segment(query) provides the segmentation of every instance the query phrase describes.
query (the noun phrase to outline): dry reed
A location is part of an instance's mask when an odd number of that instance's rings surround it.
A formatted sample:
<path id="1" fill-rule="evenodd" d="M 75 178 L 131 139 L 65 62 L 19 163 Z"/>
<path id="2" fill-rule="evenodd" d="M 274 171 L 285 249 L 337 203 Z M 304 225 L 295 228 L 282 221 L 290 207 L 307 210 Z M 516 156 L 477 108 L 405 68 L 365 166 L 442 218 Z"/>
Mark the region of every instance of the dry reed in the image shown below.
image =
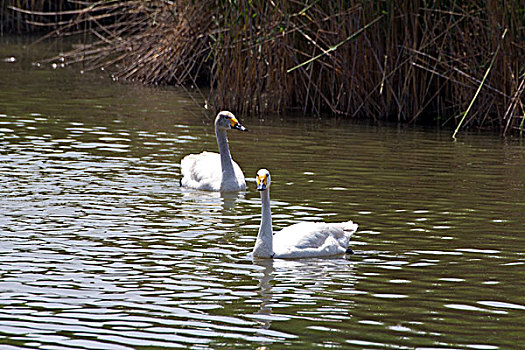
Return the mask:
<path id="1" fill-rule="evenodd" d="M 525 83 L 525 7 L 522 0 L 450 1 L 362 1 L 254 0 L 176 1 L 158 0 L 147 1 L 130 0 L 126 1 L 95 1 L 62 15 L 60 33 L 88 33 L 92 35 L 77 49 L 66 54 L 66 63 L 83 61 L 89 68 L 110 67 L 115 78 L 157 84 L 201 85 L 210 88 L 208 103 L 216 109 L 227 108 L 242 113 L 263 113 L 299 110 L 305 113 L 321 114 L 326 112 L 343 117 L 369 117 L 379 120 L 394 120 L 410 123 L 427 122 L 475 128 L 500 130 L 504 135 L 523 128 Z M 26 7 L 32 15 L 38 17 L 35 8 Z"/>

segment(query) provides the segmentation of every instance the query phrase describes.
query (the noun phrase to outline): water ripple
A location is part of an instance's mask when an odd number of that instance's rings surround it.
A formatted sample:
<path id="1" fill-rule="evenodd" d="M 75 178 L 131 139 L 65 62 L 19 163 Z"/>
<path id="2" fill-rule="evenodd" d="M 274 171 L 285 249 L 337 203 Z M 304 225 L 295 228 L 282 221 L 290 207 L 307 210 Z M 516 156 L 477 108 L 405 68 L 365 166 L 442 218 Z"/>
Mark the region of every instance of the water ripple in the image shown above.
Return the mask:
<path id="1" fill-rule="evenodd" d="M 245 171 L 249 190 L 238 194 L 209 193 L 180 188 L 180 157 L 216 148 L 213 130 L 200 120 L 188 121 L 186 109 L 172 114 L 173 95 L 166 93 L 166 100 L 159 100 L 160 90 L 135 92 L 135 87 L 119 87 L 130 91 L 131 97 L 106 89 L 102 101 L 86 101 L 81 110 L 61 98 L 69 110 L 52 113 L 8 113 L 0 115 L 0 329 L 2 349 L 263 348 L 360 347 L 375 348 L 512 348 L 523 330 L 523 292 L 516 282 L 523 279 L 523 211 L 522 150 L 490 139 L 453 144 L 423 130 L 396 130 L 349 124 L 286 123 L 248 119 L 249 133 L 230 136 L 232 155 Z M 352 219 L 361 225 L 351 242 L 355 255 L 325 259 L 253 261 L 247 257 L 254 244 L 260 218 L 260 202 L 252 177 L 261 166 L 272 170 L 272 209 L 276 229 L 303 220 L 331 222 Z M 110 108 L 104 105 L 107 96 L 118 96 L 125 101 L 111 99 Z M 479 329 L 495 330 L 480 340 Z M 157 111 L 145 117 L 140 111 Z"/>

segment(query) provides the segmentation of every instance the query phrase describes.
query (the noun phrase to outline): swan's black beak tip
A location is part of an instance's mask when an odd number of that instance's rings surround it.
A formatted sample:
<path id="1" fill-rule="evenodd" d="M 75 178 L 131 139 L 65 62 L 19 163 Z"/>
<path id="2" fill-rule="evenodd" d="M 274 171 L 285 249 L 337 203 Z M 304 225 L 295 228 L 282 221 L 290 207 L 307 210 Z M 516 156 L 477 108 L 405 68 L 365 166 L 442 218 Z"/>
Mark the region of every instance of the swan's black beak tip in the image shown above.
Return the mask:
<path id="1" fill-rule="evenodd" d="M 236 124 L 232 127 L 237 130 L 247 132 L 248 130 L 248 129 L 244 127 L 244 126 L 239 123 Z"/>

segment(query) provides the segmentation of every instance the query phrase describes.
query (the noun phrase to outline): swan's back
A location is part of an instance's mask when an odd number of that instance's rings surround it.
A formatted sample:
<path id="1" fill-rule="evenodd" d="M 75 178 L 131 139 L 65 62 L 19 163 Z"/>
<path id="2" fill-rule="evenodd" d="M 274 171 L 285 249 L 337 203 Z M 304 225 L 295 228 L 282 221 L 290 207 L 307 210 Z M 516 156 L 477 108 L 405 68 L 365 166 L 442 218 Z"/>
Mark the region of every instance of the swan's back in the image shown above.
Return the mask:
<path id="1" fill-rule="evenodd" d="M 191 154 L 185 157 L 181 161 L 181 170 L 182 178 L 181 182 L 182 186 L 195 189 L 214 191 L 220 191 L 221 173 L 211 169 L 220 169 L 221 164 L 220 161 L 220 154 L 206 151 L 199 154 Z M 219 188 L 216 188 L 218 184 Z"/>
<path id="2" fill-rule="evenodd" d="M 351 221 L 338 223 L 308 222 L 299 223 L 289 226 L 274 234 L 273 239 L 273 249 L 275 257 L 286 258 L 294 258 L 317 257 L 344 254 L 348 247 L 350 239 L 359 226 Z"/>
<path id="3" fill-rule="evenodd" d="M 199 154 L 191 154 L 185 157 L 181 161 L 181 170 L 182 178 L 181 182 L 182 186 L 195 189 L 211 191 L 232 191 L 245 190 L 246 186 L 244 176 L 238 164 L 232 160 L 235 176 L 224 179 L 221 172 L 216 170 L 221 168 L 221 159 L 220 154 L 206 151 Z"/>

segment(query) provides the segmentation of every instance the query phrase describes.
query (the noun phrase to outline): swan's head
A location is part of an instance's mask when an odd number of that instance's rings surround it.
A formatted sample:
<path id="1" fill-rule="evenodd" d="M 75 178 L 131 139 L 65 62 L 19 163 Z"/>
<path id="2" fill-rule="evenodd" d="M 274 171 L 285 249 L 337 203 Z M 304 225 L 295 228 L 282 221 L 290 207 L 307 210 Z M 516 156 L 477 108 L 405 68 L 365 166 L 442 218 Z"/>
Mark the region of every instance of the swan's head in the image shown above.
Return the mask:
<path id="1" fill-rule="evenodd" d="M 260 169 L 257 173 L 256 179 L 257 185 L 257 190 L 260 191 L 264 191 L 268 189 L 269 189 L 271 181 L 270 172 L 266 169 Z"/>
<path id="2" fill-rule="evenodd" d="M 247 129 L 243 126 L 240 123 L 235 116 L 231 112 L 227 111 L 222 111 L 218 113 L 218 114 L 215 121 L 216 128 L 219 128 L 227 130 L 228 129 L 236 129 L 242 131 L 247 131 Z"/>

